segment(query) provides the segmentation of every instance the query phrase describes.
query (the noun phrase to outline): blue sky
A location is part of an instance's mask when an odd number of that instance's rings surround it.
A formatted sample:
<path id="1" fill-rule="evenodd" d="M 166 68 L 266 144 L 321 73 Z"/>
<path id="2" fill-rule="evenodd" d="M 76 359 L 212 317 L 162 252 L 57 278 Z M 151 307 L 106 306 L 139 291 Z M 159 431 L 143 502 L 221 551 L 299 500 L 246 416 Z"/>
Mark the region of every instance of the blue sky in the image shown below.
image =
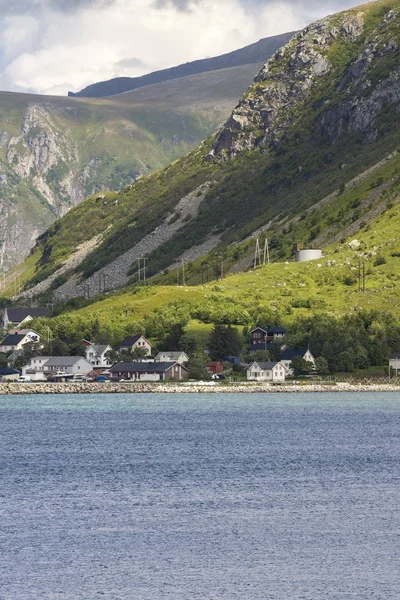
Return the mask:
<path id="1" fill-rule="evenodd" d="M 0 0 L 0 89 L 5 90 L 64 95 L 68 90 L 77 91 L 88 84 L 118 76 L 134 76 L 204 57 L 213 56 L 239 48 L 265 37 L 301 28 L 310 22 L 331 13 L 360 4 L 356 1 L 346 0 L 156 0 Z"/>

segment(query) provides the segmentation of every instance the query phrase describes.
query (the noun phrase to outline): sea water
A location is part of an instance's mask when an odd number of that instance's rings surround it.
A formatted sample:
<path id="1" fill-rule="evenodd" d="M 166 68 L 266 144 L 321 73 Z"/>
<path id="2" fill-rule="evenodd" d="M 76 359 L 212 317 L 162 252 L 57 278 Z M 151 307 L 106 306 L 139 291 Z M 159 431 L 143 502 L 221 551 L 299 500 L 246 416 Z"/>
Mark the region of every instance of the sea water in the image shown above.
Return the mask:
<path id="1" fill-rule="evenodd" d="M 0 600 L 52 599 L 217 600 L 391 600 L 400 598 L 400 394 L 363 394 L 167 395 L 79 395 L 0 397 Z"/>

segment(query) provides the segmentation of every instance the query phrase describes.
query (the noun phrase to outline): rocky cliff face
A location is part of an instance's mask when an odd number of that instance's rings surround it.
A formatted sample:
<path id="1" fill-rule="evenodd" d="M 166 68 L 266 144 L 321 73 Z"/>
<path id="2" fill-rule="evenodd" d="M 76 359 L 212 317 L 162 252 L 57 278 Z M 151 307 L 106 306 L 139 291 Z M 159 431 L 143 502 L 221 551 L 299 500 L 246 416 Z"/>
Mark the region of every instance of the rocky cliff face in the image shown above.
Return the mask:
<path id="1" fill-rule="evenodd" d="M 72 131 L 66 124 L 66 118 L 53 104 L 31 102 L 21 114 L 22 120 L 19 131 L 11 119 L 11 115 L 5 117 L 0 125 L 2 151 L 0 161 L 0 209 L 2 217 L 0 221 L 0 266 L 6 270 L 27 254 L 34 243 L 36 238 L 55 218 L 60 217 L 72 207 L 82 201 L 87 194 L 94 191 L 95 186 L 87 184 L 95 173 L 97 167 L 85 163 L 87 159 L 83 154 L 77 140 Z"/>
<path id="2" fill-rule="evenodd" d="M 85 198 L 100 191 L 121 189 L 139 177 L 163 166 L 187 153 L 217 129 L 226 117 L 255 74 L 252 65 L 210 74 L 200 75 L 153 86 L 125 94 L 122 99 L 118 97 L 105 100 L 55 98 L 0 92 L 0 269 L 7 271 L 27 256 L 39 234 L 48 228 L 54 220 L 62 216 Z"/>
<path id="3" fill-rule="evenodd" d="M 396 2 L 392 2 L 392 10 L 378 2 L 316 22 L 299 33 L 283 48 L 277 51 L 257 76 L 254 83 L 219 133 L 209 157 L 232 157 L 244 151 L 257 148 L 264 151 L 278 142 L 303 115 L 305 110 L 313 110 L 316 126 L 334 142 L 345 132 L 361 133 L 368 142 L 379 134 L 375 122 L 382 109 L 390 103 L 398 105 L 400 89 L 398 60 L 399 46 L 396 29 L 399 13 Z M 381 20 L 372 29 L 370 15 L 373 5 L 377 14 L 381 5 Z"/>

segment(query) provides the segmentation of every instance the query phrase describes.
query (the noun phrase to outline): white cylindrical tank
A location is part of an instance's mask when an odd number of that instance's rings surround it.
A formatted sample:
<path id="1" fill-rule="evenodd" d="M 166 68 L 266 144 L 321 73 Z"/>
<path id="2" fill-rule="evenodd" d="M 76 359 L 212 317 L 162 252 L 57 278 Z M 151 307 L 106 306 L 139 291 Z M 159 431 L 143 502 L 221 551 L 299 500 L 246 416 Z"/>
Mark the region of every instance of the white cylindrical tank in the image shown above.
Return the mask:
<path id="1" fill-rule="evenodd" d="M 306 262 L 314 260 L 321 259 L 322 257 L 322 250 L 320 249 L 302 249 L 304 250 L 300 250 L 295 253 L 296 257 L 296 262 Z"/>

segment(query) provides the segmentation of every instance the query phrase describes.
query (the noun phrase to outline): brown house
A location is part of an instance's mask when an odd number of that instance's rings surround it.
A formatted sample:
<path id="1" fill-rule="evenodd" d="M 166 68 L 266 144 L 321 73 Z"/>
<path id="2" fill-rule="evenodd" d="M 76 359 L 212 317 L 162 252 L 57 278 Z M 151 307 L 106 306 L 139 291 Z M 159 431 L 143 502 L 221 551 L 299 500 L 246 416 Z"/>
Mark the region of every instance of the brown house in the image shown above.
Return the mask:
<path id="1" fill-rule="evenodd" d="M 188 369 L 183 365 L 176 362 L 121 362 L 114 366 L 109 370 L 112 379 L 122 379 L 132 381 L 167 381 L 171 380 L 180 381 L 188 378 Z"/>

